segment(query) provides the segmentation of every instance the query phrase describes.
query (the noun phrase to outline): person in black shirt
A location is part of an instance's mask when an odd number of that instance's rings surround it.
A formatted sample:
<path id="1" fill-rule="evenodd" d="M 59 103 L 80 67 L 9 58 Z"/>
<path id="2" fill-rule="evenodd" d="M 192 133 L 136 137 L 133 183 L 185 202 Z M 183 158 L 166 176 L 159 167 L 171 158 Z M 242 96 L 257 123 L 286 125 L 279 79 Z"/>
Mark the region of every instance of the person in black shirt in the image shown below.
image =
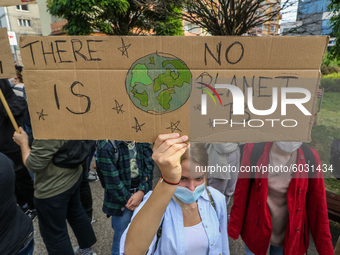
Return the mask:
<path id="1" fill-rule="evenodd" d="M 33 195 L 34 191 L 32 178 L 22 161 L 20 148 L 13 140 L 14 128 L 1 101 L 0 102 L 0 152 L 4 154 L 14 162 L 15 180 L 15 195 L 17 199 L 17 203 L 22 207 L 25 212 L 28 208 L 30 213 L 35 209 L 33 201 Z M 20 126 L 24 126 L 28 110 L 27 101 L 22 97 L 16 96 L 7 79 L 0 79 L 0 88 L 15 119 L 19 127 Z"/>
<path id="2" fill-rule="evenodd" d="M 34 245 L 33 234 L 33 225 L 31 219 L 26 215 L 23 212 L 17 204 L 14 193 L 15 187 L 15 179 L 14 164 L 8 157 L 1 153 L 0 154 L 0 229 L 0 254 L 5 255 L 29 255 L 33 254 Z"/>

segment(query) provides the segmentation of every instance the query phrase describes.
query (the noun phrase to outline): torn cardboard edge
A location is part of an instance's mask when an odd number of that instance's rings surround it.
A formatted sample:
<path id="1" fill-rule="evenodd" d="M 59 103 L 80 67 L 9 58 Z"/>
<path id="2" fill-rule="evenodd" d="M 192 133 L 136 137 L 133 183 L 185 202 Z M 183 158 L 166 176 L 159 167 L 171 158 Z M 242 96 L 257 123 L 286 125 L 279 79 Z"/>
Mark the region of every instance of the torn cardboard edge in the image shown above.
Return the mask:
<path id="1" fill-rule="evenodd" d="M 16 77 L 16 72 L 15 72 L 13 56 L 11 50 L 8 37 L 7 30 L 6 28 L 0 28 L 0 79 L 6 79 Z"/>

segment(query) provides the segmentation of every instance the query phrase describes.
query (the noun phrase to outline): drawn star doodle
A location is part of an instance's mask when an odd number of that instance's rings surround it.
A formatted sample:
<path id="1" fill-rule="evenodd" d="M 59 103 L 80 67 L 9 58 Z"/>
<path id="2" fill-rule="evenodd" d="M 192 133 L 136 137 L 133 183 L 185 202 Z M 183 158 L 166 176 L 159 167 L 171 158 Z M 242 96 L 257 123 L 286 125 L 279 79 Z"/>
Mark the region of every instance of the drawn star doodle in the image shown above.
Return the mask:
<path id="1" fill-rule="evenodd" d="M 43 108 L 41 111 L 42 112 L 36 112 L 38 115 L 39 121 L 40 119 L 45 120 L 45 116 L 48 116 L 48 114 L 44 114 L 43 112 Z"/>
<path id="2" fill-rule="evenodd" d="M 166 128 L 166 129 L 170 129 L 173 134 L 177 129 L 179 132 L 183 132 L 178 128 L 178 126 L 180 123 L 180 121 L 178 121 L 174 123 L 172 121 L 170 125 L 172 126 Z"/>
<path id="3" fill-rule="evenodd" d="M 115 99 L 115 104 L 116 106 L 111 109 L 118 111 L 117 112 L 117 114 L 122 113 L 122 114 L 126 111 L 122 110 L 123 104 L 120 105 L 118 101 L 116 100 Z"/>
<path id="4" fill-rule="evenodd" d="M 142 131 L 141 127 L 144 125 L 145 125 L 145 123 L 141 124 L 140 125 L 136 117 L 134 117 L 136 125 L 136 126 L 131 127 L 134 128 L 136 130 L 136 134 L 138 131 Z"/>
<path id="5" fill-rule="evenodd" d="M 122 52 L 122 56 L 126 56 L 128 59 L 129 55 L 128 57 L 128 53 L 127 49 L 131 46 L 131 44 L 125 45 L 125 43 L 123 39 L 124 38 L 121 38 L 122 42 L 122 47 L 119 47 L 118 50 Z"/>
<path id="6" fill-rule="evenodd" d="M 192 107 L 194 107 L 194 111 L 195 110 L 201 111 L 201 104 L 196 104 L 198 105 Z"/>
<path id="7" fill-rule="evenodd" d="M 210 129 L 211 128 L 214 129 L 215 127 L 214 128 L 212 119 L 209 119 L 208 125 Z"/>

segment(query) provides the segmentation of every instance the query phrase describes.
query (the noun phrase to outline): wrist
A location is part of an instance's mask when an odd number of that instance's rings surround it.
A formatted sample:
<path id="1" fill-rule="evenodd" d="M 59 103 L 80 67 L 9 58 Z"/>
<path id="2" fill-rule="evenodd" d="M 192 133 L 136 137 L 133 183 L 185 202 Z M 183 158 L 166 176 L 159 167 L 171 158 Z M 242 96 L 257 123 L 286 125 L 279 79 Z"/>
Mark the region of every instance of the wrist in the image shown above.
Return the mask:
<path id="1" fill-rule="evenodd" d="M 20 147 L 21 149 L 25 149 L 29 148 L 28 140 L 27 142 L 26 140 L 24 141 L 20 144 Z"/>
<path id="2" fill-rule="evenodd" d="M 146 193 L 142 190 L 139 190 L 135 193 L 138 193 L 144 196 L 145 194 Z"/>
<path id="3" fill-rule="evenodd" d="M 168 178 L 163 176 L 163 174 L 161 174 L 161 182 L 164 182 L 170 185 L 172 185 L 177 186 L 180 182 L 180 178 L 174 179 L 168 179 Z"/>

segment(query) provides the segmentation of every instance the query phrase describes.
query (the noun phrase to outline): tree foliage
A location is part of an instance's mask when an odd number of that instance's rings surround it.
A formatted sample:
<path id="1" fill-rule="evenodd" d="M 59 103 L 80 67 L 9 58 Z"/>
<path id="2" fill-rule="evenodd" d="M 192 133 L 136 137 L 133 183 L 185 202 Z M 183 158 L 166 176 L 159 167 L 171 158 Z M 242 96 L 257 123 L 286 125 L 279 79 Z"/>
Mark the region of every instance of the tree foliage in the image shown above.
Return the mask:
<path id="1" fill-rule="evenodd" d="M 171 2 L 179 4 L 181 3 L 183 8 L 182 18 L 185 20 L 202 28 L 212 35 L 242 35 L 249 31 L 250 29 L 258 26 L 278 18 L 281 10 L 286 8 L 292 4 L 291 1 L 286 0 L 282 1 L 278 0 L 260 0 L 256 1 L 250 0 L 167 0 L 166 2 Z M 170 12 L 168 15 L 172 15 Z"/>
<path id="2" fill-rule="evenodd" d="M 340 1 L 338 0 L 330 0 L 330 3 L 328 7 L 328 10 L 331 12 L 332 16 L 330 20 L 330 21 L 332 25 L 333 34 L 336 38 L 336 44 L 331 49 L 331 53 L 335 58 L 340 59 Z"/>
<path id="3" fill-rule="evenodd" d="M 182 11 L 181 7 L 171 5 L 173 6 L 170 6 L 171 12 L 174 15 L 164 15 L 161 20 L 163 21 L 159 22 L 155 22 L 153 30 L 158 35 L 175 35 L 177 36 L 184 35 L 182 19 L 180 18 Z M 156 11 L 155 14 L 156 16 L 160 16 L 161 12 Z"/>
<path id="4" fill-rule="evenodd" d="M 104 20 L 100 20 L 102 16 L 105 17 L 107 12 L 120 13 L 124 13 L 129 7 L 129 2 L 125 0 L 75 0 L 71 1 L 65 0 L 48 0 L 48 10 L 52 15 L 66 19 L 68 22 L 64 27 L 65 31 L 70 35 L 87 35 L 93 33 L 93 31 L 99 22 L 108 23 Z"/>
<path id="5" fill-rule="evenodd" d="M 64 26 L 64 30 L 70 35 L 87 35 L 92 33 L 96 30 L 109 35 L 123 35 L 142 34 L 152 32 L 153 29 L 161 34 L 168 34 L 173 35 L 180 34 L 182 30 L 181 22 L 176 15 L 165 16 L 161 13 L 157 12 L 159 3 L 163 5 L 162 1 L 138 0 L 75 0 L 71 1 L 67 0 L 48 0 L 48 6 L 49 12 L 53 15 L 66 19 L 69 22 Z M 165 9 L 167 13 L 178 12 L 177 5 L 173 5 L 167 4 Z"/>

